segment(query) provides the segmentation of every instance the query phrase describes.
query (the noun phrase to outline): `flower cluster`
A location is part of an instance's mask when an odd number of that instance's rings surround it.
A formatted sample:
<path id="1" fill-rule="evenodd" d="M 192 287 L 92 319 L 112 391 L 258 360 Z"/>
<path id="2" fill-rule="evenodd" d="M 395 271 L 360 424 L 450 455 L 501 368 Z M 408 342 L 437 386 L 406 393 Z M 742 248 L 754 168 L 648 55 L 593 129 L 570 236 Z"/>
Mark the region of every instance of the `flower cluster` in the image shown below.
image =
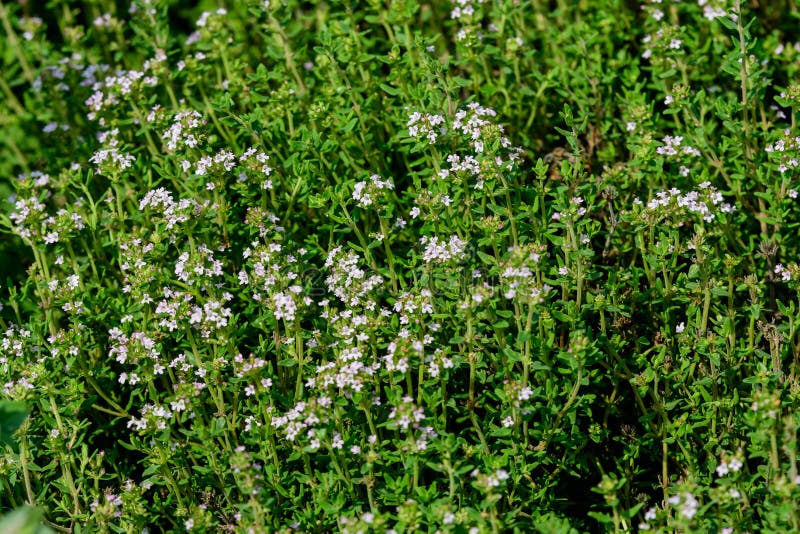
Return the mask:
<path id="1" fill-rule="evenodd" d="M 223 175 L 227 172 L 230 172 L 236 165 L 236 157 L 232 151 L 226 149 L 222 149 L 212 156 L 203 156 L 195 163 L 194 172 L 197 176 L 204 176 L 209 175 L 214 176 L 219 175 Z M 191 165 L 188 161 L 184 160 L 182 164 L 185 171 L 188 171 Z M 207 189 L 213 189 L 213 187 L 207 184 Z"/>
<path id="2" fill-rule="evenodd" d="M 31 330 L 12 324 L 5 331 L 0 339 L 0 374 L 3 378 L 2 393 L 7 397 L 17 400 L 27 400 L 32 394 L 38 382 L 40 372 L 44 371 L 41 365 L 46 357 L 37 342 L 36 338 Z M 29 365 L 33 361 L 37 365 Z"/>
<path id="3" fill-rule="evenodd" d="M 583 197 L 579 196 L 575 196 L 570 198 L 566 206 L 559 206 L 560 211 L 554 211 L 551 217 L 553 221 L 571 220 L 575 222 L 586 215 L 588 210 L 584 204 L 585 202 Z"/>
<path id="4" fill-rule="evenodd" d="M 512 161 L 522 152 L 520 148 L 513 147 L 510 141 L 504 134 L 504 129 L 502 125 L 496 124 L 492 121 L 497 115 L 495 110 L 482 106 L 476 102 L 471 102 L 467 107 L 456 112 L 453 122 L 453 129 L 467 138 L 477 154 L 483 153 L 490 142 L 497 141 L 503 149 L 510 149 Z"/>
<path id="5" fill-rule="evenodd" d="M 155 246 L 153 243 L 143 241 L 141 238 L 121 239 L 118 245 L 119 253 L 118 261 L 120 270 L 123 275 L 123 292 L 141 296 L 141 291 L 156 279 L 156 275 L 159 269 L 153 264 L 147 262 L 147 255 L 152 252 Z"/>
<path id="6" fill-rule="evenodd" d="M 139 209 L 144 211 L 147 207 L 153 212 L 161 214 L 165 223 L 165 229 L 171 230 L 178 225 L 186 222 L 200 213 L 201 206 L 195 201 L 183 198 L 176 202 L 173 198 L 172 194 L 162 187 L 148 191 L 139 203 Z"/>
<path id="7" fill-rule="evenodd" d="M 225 304 L 233 298 L 232 294 L 226 292 L 218 299 L 210 298 L 201 305 L 196 304 L 191 307 L 188 319 L 189 324 L 200 330 L 202 338 L 207 339 L 218 330 L 225 328 L 228 324 L 228 320 L 232 317 L 232 310 Z"/>
<path id="8" fill-rule="evenodd" d="M 425 357 L 425 363 L 427 363 L 427 368 L 429 375 L 433 378 L 438 378 L 444 369 L 452 369 L 455 365 L 452 359 L 448 357 L 444 350 L 438 347 L 434 352 L 434 353 Z"/>
<path id="9" fill-rule="evenodd" d="M 426 138 L 430 144 L 435 144 L 439 135 L 446 133 L 445 120 L 442 115 L 417 112 L 413 112 L 410 116 L 407 125 L 410 136 L 416 139 Z"/>
<path id="10" fill-rule="evenodd" d="M 424 248 L 422 258 L 425 263 L 435 263 L 440 264 L 452 261 L 460 261 L 464 259 L 465 255 L 464 251 L 467 243 L 456 235 L 452 235 L 448 241 L 441 240 L 436 236 L 423 236 L 420 241 L 421 244 Z"/>
<path id="11" fill-rule="evenodd" d="M 222 261 L 215 258 L 214 253 L 209 247 L 204 244 L 200 243 L 191 251 L 181 253 L 176 262 L 175 261 L 174 272 L 178 280 L 190 286 L 197 286 L 203 288 L 207 288 L 209 283 L 215 278 L 223 276 L 223 265 Z M 221 248 L 220 251 L 225 250 Z"/>
<path id="12" fill-rule="evenodd" d="M 165 366 L 160 363 L 161 354 L 154 340 L 142 332 L 134 332 L 127 336 L 119 327 L 114 327 L 108 332 L 110 346 L 108 356 L 121 364 L 128 364 L 139 369 L 146 368 L 152 372 L 152 376 L 146 377 L 149 379 L 164 372 Z M 137 384 L 141 378 L 136 372 L 122 373 L 119 377 L 119 383 Z"/>
<path id="13" fill-rule="evenodd" d="M 706 222 L 712 222 L 719 213 L 731 213 L 735 210 L 735 206 L 725 202 L 724 198 L 710 182 L 704 182 L 699 185 L 699 191 L 691 191 L 684 194 L 677 188 L 658 192 L 655 197 L 646 204 L 639 215 L 643 220 L 650 223 L 659 221 L 669 216 L 673 216 L 680 221 L 678 225 L 683 225 L 683 218 L 688 214 L 693 214 L 699 216 Z M 635 199 L 634 203 L 642 206 L 641 200 Z"/>
<path id="14" fill-rule="evenodd" d="M 366 362 L 366 355 L 359 347 L 345 347 L 336 351 L 336 359 L 317 366 L 315 376 L 306 381 L 306 385 L 326 394 L 342 394 L 349 395 L 362 392 L 366 385 L 370 383 L 381 367 L 379 362 Z"/>
<path id="15" fill-rule="evenodd" d="M 364 208 L 373 205 L 380 196 L 384 190 L 393 190 L 395 185 L 389 180 L 382 180 L 379 175 L 373 174 L 370 178 L 369 182 L 363 181 L 355 183 L 352 197 L 357 203 L 359 207 Z"/>
<path id="16" fill-rule="evenodd" d="M 242 354 L 237 354 L 233 360 L 234 375 L 239 378 L 244 378 L 251 374 L 257 377 L 260 375 L 261 370 L 267 366 L 267 361 L 260 357 L 250 354 L 246 360 Z M 269 388 L 272 384 L 272 379 L 266 378 L 261 381 L 261 385 L 265 388 Z"/>
<path id="17" fill-rule="evenodd" d="M 260 189 L 267 190 L 273 189 L 274 184 L 271 176 L 274 170 L 269 163 L 270 158 L 266 153 L 253 147 L 249 147 L 239 158 L 239 165 L 243 170 L 239 173 L 238 179 L 241 183 L 248 179 L 260 185 Z"/>
<path id="18" fill-rule="evenodd" d="M 788 283 L 790 287 L 795 288 L 797 283 L 800 278 L 800 265 L 794 262 L 785 264 L 781 263 L 777 263 L 772 271 L 773 279 Z"/>
<path id="19" fill-rule="evenodd" d="M 179 326 L 179 321 L 185 321 L 188 315 L 191 303 L 194 299 L 193 295 L 164 286 L 161 291 L 161 299 L 156 303 L 155 314 L 158 319 L 158 326 L 167 332 L 172 332 L 178 330 Z M 149 302 L 151 298 L 148 294 L 145 301 Z"/>
<path id="20" fill-rule="evenodd" d="M 408 325 L 409 323 L 420 324 L 425 324 L 429 321 L 427 317 L 434 312 L 432 293 L 429 289 L 423 288 L 417 293 L 405 292 L 397 298 L 393 306 L 394 311 L 399 314 L 399 321 L 401 325 Z"/>
<path id="21" fill-rule="evenodd" d="M 254 229 L 260 238 L 265 238 L 271 235 L 280 235 L 283 231 L 283 227 L 279 226 L 280 219 L 271 212 L 259 207 L 249 207 L 244 221 L 252 232 Z"/>
<path id="22" fill-rule="evenodd" d="M 504 482 L 510 478 L 508 472 L 504 469 L 498 469 L 489 473 L 484 473 L 477 469 L 475 469 L 470 473 L 474 480 L 474 485 L 485 492 L 492 492 L 501 486 Z"/>
<path id="23" fill-rule="evenodd" d="M 318 449 L 321 444 L 319 435 L 320 431 L 318 427 L 329 422 L 331 413 L 329 409 L 333 402 L 331 397 L 324 396 L 299 402 L 284 415 L 274 415 L 271 422 L 272 426 L 284 433 L 287 440 L 291 442 L 302 436 L 307 439 L 312 450 Z"/>
<path id="24" fill-rule="evenodd" d="M 60 305 L 62 310 L 70 314 L 82 314 L 86 312 L 83 302 L 80 298 L 79 293 L 81 282 L 79 275 L 74 274 L 68 276 L 63 281 L 56 278 L 51 279 L 48 283 L 48 288 L 51 292 L 56 303 Z"/>
<path id="25" fill-rule="evenodd" d="M 158 83 L 158 74 L 162 69 L 167 57 L 163 50 L 157 50 L 153 58 L 145 61 L 141 71 L 118 69 L 103 79 L 92 83 L 93 94 L 84 103 L 90 111 L 87 118 L 93 120 L 99 119 L 101 126 L 105 121 L 99 116 L 102 111 L 117 105 L 122 101 L 140 93 L 147 87 L 155 87 Z M 108 68 L 88 66 L 83 76 L 90 80 L 97 71 L 107 71 Z"/>
<path id="26" fill-rule="evenodd" d="M 539 269 L 539 262 L 546 253 L 546 246 L 533 243 L 529 243 L 518 247 L 510 248 L 508 258 L 499 264 L 501 281 L 504 297 L 508 299 L 516 298 L 536 303 L 543 302 L 544 298 L 551 286 L 542 284 L 536 274 Z"/>
<path id="27" fill-rule="evenodd" d="M 673 495 L 668 499 L 668 503 L 677 509 L 680 516 L 686 519 L 691 520 L 696 514 L 699 508 L 699 503 L 692 493 L 688 492 L 685 492 Z"/>
<path id="28" fill-rule="evenodd" d="M 420 427 L 420 423 L 425 420 L 425 413 L 423 408 L 416 405 L 411 397 L 405 395 L 398 406 L 393 407 L 389 414 L 388 418 L 389 428 L 393 429 L 398 428 L 402 430 L 417 429 Z"/>
<path id="29" fill-rule="evenodd" d="M 690 156 L 699 157 L 701 154 L 699 150 L 689 145 L 683 144 L 683 136 L 671 136 L 667 135 L 662 139 L 663 145 L 657 148 L 656 151 L 659 155 L 663 155 L 669 157 L 673 157 L 677 161 L 681 161 L 680 156 Z"/>
<path id="30" fill-rule="evenodd" d="M 82 216 L 73 209 L 60 208 L 55 215 L 48 215 L 46 205 L 35 196 L 25 198 L 19 198 L 15 200 L 14 211 L 8 216 L 13 224 L 13 232 L 22 238 L 32 242 L 42 242 L 46 244 L 53 244 L 59 242 L 64 236 L 82 230 L 85 226 Z"/>
<path id="31" fill-rule="evenodd" d="M 727 4 L 727 0 L 697 0 L 698 6 L 703 7 L 703 16 L 709 20 L 713 20 L 717 18 L 724 17 L 728 15 L 726 8 Z M 732 15 L 730 16 L 734 17 L 737 15 Z"/>
<path id="32" fill-rule="evenodd" d="M 464 44 L 469 47 L 483 39 L 483 35 L 480 31 L 480 23 L 481 15 L 479 11 L 479 5 L 484 3 L 486 0 L 454 0 L 454 6 L 450 13 L 450 18 L 459 21 L 462 25 L 459 29 L 456 35 L 456 41 Z"/>
<path id="33" fill-rule="evenodd" d="M 167 130 L 165 130 L 160 138 L 165 141 L 167 149 L 171 152 L 175 152 L 180 148 L 196 148 L 204 137 L 200 130 L 206 122 L 200 113 L 194 110 L 176 112 L 172 119 L 172 123 Z M 154 109 L 147 118 L 151 122 L 155 120 L 156 115 Z"/>
<path id="34" fill-rule="evenodd" d="M 472 155 L 461 156 L 457 154 L 452 154 L 447 157 L 447 161 L 451 166 L 448 168 L 442 168 L 438 174 L 439 178 L 445 180 L 454 180 L 458 182 L 467 181 L 476 177 L 475 189 L 482 189 L 484 180 L 481 174 L 481 166 L 478 160 Z"/>
<path id="35" fill-rule="evenodd" d="M 330 251 L 325 262 L 325 267 L 330 270 L 330 274 L 325 280 L 328 290 L 348 306 L 353 307 L 365 304 L 370 293 L 383 285 L 384 279 L 376 273 L 371 275 L 358 266 L 360 258 L 353 252 L 346 252 L 340 245 Z"/>
<path id="36" fill-rule="evenodd" d="M 524 386 L 518 382 L 514 381 L 508 381 L 504 386 L 504 391 L 513 407 L 518 409 L 533 397 L 533 389 L 529 386 Z"/>
<path id="37" fill-rule="evenodd" d="M 644 51 L 641 56 L 645 59 L 649 59 L 651 63 L 663 66 L 672 66 L 676 64 L 675 58 L 682 54 L 683 41 L 680 37 L 680 29 L 674 26 L 662 25 L 656 32 L 645 36 L 642 40 Z"/>
<path id="38" fill-rule="evenodd" d="M 190 45 L 200 41 L 204 34 L 208 35 L 212 35 L 225 27 L 224 21 L 228 13 L 225 8 L 217 8 L 214 12 L 208 11 L 203 11 L 196 22 L 198 30 L 192 33 L 186 40 L 186 45 Z"/>
<path id="39" fill-rule="evenodd" d="M 173 415 L 173 411 L 166 407 L 150 403 L 146 403 L 142 408 L 140 412 L 141 416 L 139 418 L 131 417 L 127 424 L 127 427 L 138 433 L 161 431 L 165 430 L 172 419 Z"/>
<path id="40" fill-rule="evenodd" d="M 778 163 L 777 169 L 780 173 L 795 172 L 800 164 L 800 136 L 793 136 L 791 130 L 785 129 L 778 140 L 766 146 L 764 150 L 770 157 L 770 158 Z"/>
<path id="41" fill-rule="evenodd" d="M 90 511 L 97 516 L 112 518 L 110 517 L 119 518 L 122 514 L 121 509 L 123 502 L 121 497 L 108 490 L 104 492 L 102 504 L 97 498 L 90 505 Z"/>
<path id="42" fill-rule="evenodd" d="M 657 517 L 657 511 L 655 507 L 650 507 L 647 511 L 644 516 L 645 522 L 639 524 L 639 530 L 644 531 L 650 530 L 652 527 L 649 522 L 655 521 Z"/>
<path id="43" fill-rule="evenodd" d="M 402 376 L 406 374 L 412 366 L 413 363 L 417 363 L 424 360 L 424 356 L 425 340 L 414 339 L 408 329 L 404 328 L 398 333 L 397 339 L 389 343 L 386 350 L 388 352 L 382 358 L 384 368 L 391 374 L 396 373 Z M 413 356 L 414 361 L 410 360 Z"/>
<path id="44" fill-rule="evenodd" d="M 730 473 L 736 473 L 742 468 L 744 464 L 739 458 L 734 457 L 727 460 L 721 461 L 716 468 L 717 476 L 722 477 L 727 475 Z"/>

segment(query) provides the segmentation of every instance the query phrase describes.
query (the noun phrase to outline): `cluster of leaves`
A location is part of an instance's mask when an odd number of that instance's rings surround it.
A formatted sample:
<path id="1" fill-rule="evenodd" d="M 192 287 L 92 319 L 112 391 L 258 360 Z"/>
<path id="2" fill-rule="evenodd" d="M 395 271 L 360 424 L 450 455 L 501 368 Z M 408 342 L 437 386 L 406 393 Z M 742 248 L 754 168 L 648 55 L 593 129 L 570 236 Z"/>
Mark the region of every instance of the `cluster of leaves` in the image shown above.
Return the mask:
<path id="1" fill-rule="evenodd" d="M 0 2 L 2 65 L 0 263 L 0 400 L 13 401 L 17 444 L 0 418 L 0 510 L 35 505 L 55 531 L 450 531 L 751 531 L 799 529 L 800 476 L 797 465 L 800 255 L 798 194 L 800 86 L 794 84 L 800 61 L 794 2 L 656 1 L 645 3 L 457 0 L 332 3 L 246 1 L 181 9 L 165 0 L 53 2 L 46 13 Z M 26 510 L 8 521 L 31 522 Z"/>

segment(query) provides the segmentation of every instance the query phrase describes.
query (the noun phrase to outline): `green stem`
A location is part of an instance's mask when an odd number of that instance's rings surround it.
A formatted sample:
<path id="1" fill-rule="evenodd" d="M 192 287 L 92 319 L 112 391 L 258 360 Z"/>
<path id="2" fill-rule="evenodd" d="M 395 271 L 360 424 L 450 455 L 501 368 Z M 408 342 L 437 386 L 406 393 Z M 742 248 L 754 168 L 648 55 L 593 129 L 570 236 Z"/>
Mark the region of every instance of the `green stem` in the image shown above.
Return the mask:
<path id="1" fill-rule="evenodd" d="M 8 43 L 13 50 L 16 57 L 22 69 L 24 76 L 29 84 L 33 84 L 35 78 L 32 70 L 25 56 L 22 52 L 19 41 L 11 25 L 4 3 L 0 0 L 0 20 L 4 29 Z"/>
<path id="2" fill-rule="evenodd" d="M 294 60 L 294 54 L 290 46 L 290 40 L 281 25 L 271 14 L 269 17 L 270 24 L 277 34 L 279 38 L 279 41 L 284 51 L 284 59 L 287 67 L 297 83 L 299 95 L 304 95 L 307 90 L 300 75 Z"/>
<path id="3" fill-rule="evenodd" d="M 82 374 L 86 380 L 93 388 L 97 393 L 103 399 L 116 410 L 116 415 L 123 417 L 130 417 L 130 415 L 120 406 L 107 395 L 103 391 L 97 383 L 92 377 L 85 373 Z M 113 411 L 108 413 L 114 413 Z"/>
<path id="4" fill-rule="evenodd" d="M 77 517 L 81 512 L 79 501 L 79 492 L 75 485 L 70 464 L 72 463 L 69 455 L 62 452 L 60 455 L 60 464 L 63 477 L 73 499 L 73 515 Z M 48 396 L 50 410 L 56 420 L 56 424 L 59 434 L 62 439 L 66 437 L 67 433 L 60 415 L 54 396 L 51 392 Z"/>
<path id="5" fill-rule="evenodd" d="M 474 429 L 478 436 L 482 446 L 484 454 L 488 457 L 490 456 L 490 451 L 488 444 L 482 431 L 479 422 L 475 413 L 475 380 L 476 376 L 475 358 L 476 358 L 475 354 L 471 354 L 469 358 L 470 371 L 469 390 L 469 406 L 470 418 Z"/>
<path id="6" fill-rule="evenodd" d="M 383 237 L 384 250 L 386 254 L 389 267 L 390 277 L 393 291 L 396 293 L 399 289 L 397 276 L 395 271 L 393 254 L 389 245 L 388 241 L 390 233 L 384 218 L 379 216 L 379 220 Z"/>
<path id="7" fill-rule="evenodd" d="M 705 336 L 706 334 L 711 301 L 711 290 L 709 282 L 705 282 L 703 290 L 704 292 L 704 301 L 700 329 L 700 335 Z"/>
<path id="8" fill-rule="evenodd" d="M 512 234 L 513 243 L 514 247 L 517 247 L 519 243 L 518 238 L 518 232 L 516 226 L 509 187 L 501 172 L 500 174 L 500 179 L 503 186 L 506 205 L 507 215 L 510 223 Z"/>
<path id="9" fill-rule="evenodd" d="M 299 320 L 295 320 L 294 327 L 295 349 L 295 359 L 298 370 L 297 371 L 297 375 L 295 387 L 295 402 L 299 401 L 301 397 L 303 389 L 303 383 L 304 371 L 303 367 L 304 363 L 303 342 Z"/>
<path id="10" fill-rule="evenodd" d="M 28 466 L 29 460 L 29 453 L 27 435 L 27 429 L 28 425 L 26 421 L 21 430 L 20 449 L 20 453 L 19 457 L 23 472 L 24 485 L 26 491 L 27 501 L 30 506 L 35 506 L 36 502 L 31 483 L 30 476 L 30 471 Z"/>

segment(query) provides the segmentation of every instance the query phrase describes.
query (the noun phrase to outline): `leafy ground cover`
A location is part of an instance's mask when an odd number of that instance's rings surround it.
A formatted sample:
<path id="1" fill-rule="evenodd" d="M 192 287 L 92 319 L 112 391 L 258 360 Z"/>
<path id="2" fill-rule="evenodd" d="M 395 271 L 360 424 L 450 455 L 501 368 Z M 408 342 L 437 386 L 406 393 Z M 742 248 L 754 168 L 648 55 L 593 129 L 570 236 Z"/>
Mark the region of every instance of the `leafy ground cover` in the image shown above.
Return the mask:
<path id="1" fill-rule="evenodd" d="M 64 532 L 630 532 L 783 532 L 797 530 L 800 315 L 798 168 L 800 161 L 798 12 L 792 1 L 528 1 L 207 2 L 1 2 L 0 208 L 0 510 L 34 506 L 47 529 Z M 24 509 L 4 525 L 25 524 Z"/>

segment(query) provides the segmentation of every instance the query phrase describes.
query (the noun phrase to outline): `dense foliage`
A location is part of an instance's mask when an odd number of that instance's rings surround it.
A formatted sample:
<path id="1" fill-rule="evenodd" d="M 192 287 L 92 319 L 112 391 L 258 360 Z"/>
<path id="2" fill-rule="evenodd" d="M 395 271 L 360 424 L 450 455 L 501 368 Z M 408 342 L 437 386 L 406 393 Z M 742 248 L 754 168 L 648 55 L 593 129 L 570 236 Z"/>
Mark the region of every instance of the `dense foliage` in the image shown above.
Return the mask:
<path id="1" fill-rule="evenodd" d="M 597 1 L 399 0 L 356 2 L 241 1 L 190 6 L 164 0 L 0 2 L 0 198 L 0 511 L 33 505 L 49 529 L 65 532 L 419 532 L 583 531 L 780 532 L 800 529 L 798 454 L 800 391 L 800 214 L 799 41 L 795 3 L 706 0 Z M 8 519 L 23 525 L 24 509 Z"/>

